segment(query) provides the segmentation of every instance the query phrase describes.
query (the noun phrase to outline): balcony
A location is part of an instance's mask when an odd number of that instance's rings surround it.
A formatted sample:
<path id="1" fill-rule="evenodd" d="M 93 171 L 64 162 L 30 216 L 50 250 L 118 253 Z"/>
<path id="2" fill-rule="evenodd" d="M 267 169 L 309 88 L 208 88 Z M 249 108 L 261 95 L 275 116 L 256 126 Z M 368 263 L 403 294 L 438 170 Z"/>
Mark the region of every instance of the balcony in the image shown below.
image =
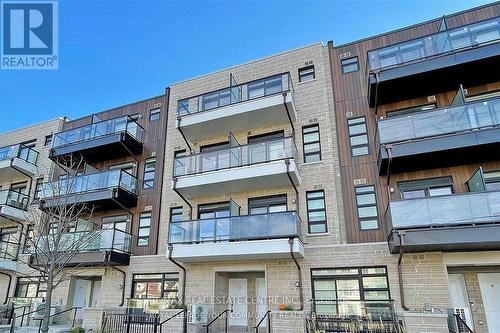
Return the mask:
<path id="1" fill-rule="evenodd" d="M 500 250 L 500 192 L 473 192 L 442 196 L 420 198 L 394 201 L 390 202 L 386 214 L 386 221 L 391 232 L 388 239 L 390 252 L 395 253 L 399 252 L 401 247 L 400 234 L 404 234 L 404 242 L 403 246 L 404 252 L 443 251 Z"/>
<path id="2" fill-rule="evenodd" d="M 435 168 L 497 160 L 500 155 L 500 98 L 493 99 L 433 110 L 383 119 L 378 122 L 378 133 L 381 146 L 378 159 L 379 173 L 383 176 L 389 172 L 393 173 L 416 170 L 423 167 L 428 168 Z"/>
<path id="3" fill-rule="evenodd" d="M 132 239 L 132 234 L 116 229 L 103 229 L 99 230 L 91 231 L 70 232 L 63 234 L 57 248 L 52 241 L 50 235 L 42 238 L 45 245 L 40 247 L 41 249 L 37 255 L 32 255 L 30 260 L 33 265 L 43 265 L 46 257 L 44 253 L 53 253 L 56 251 L 62 254 L 58 257 L 63 261 L 68 262 L 67 266 L 72 267 L 76 266 L 81 267 L 87 267 L 107 265 L 113 266 L 128 265 L 130 260 Z"/>
<path id="4" fill-rule="evenodd" d="M 38 152 L 22 144 L 17 144 L 0 148 L 0 180 L 6 180 L 10 181 L 18 179 L 29 178 L 37 174 L 37 169 L 36 165 L 38 156 Z"/>
<path id="5" fill-rule="evenodd" d="M 211 152 L 202 153 L 176 158 L 174 162 L 174 189 L 189 199 L 212 195 L 217 195 L 269 188 L 296 185 L 300 185 L 300 176 L 294 159 L 296 155 L 296 147 L 292 137 L 258 143 L 238 146 Z"/>
<path id="6" fill-rule="evenodd" d="M 202 262 L 209 261 L 232 260 L 280 259 L 290 258 L 290 248 L 289 239 L 293 238 L 292 251 L 297 258 L 304 258 L 304 247 L 299 238 L 301 221 L 297 213 L 292 211 L 276 213 L 226 217 L 222 218 L 174 222 L 170 222 L 169 239 L 169 244 L 174 244 L 173 257 L 183 262 Z"/>
<path id="7" fill-rule="evenodd" d="M 143 147 L 143 128 L 133 119 L 129 116 L 124 116 L 108 120 L 103 120 L 87 125 L 54 134 L 52 148 L 49 156 L 54 159 L 75 154 L 81 155 L 87 162 L 95 162 L 117 158 L 133 154 L 141 154 Z"/>
<path id="8" fill-rule="evenodd" d="M 176 126 L 187 140 L 196 142 L 203 138 L 212 137 L 230 132 L 237 132 L 257 128 L 292 122 L 296 120 L 295 108 L 293 100 L 293 86 L 289 73 L 285 73 L 207 93 L 178 101 L 177 115 L 178 119 Z"/>
<path id="9" fill-rule="evenodd" d="M 25 220 L 29 202 L 29 197 L 25 194 L 9 189 L 4 190 L 0 190 L 0 228 L 5 224 L 12 224 L 12 222 L 21 222 Z"/>
<path id="10" fill-rule="evenodd" d="M 77 204 L 86 205 L 100 210 L 129 208 L 137 206 L 138 196 L 138 192 L 137 179 L 133 176 L 125 171 L 116 169 L 92 174 L 87 174 L 60 180 L 44 184 L 40 202 L 41 208 L 46 210 L 66 206 Z"/>
<path id="11" fill-rule="evenodd" d="M 432 95 L 436 92 L 452 90 L 461 84 L 468 86 L 478 85 L 499 81 L 498 71 L 491 69 L 500 67 L 500 17 L 491 19 L 422 37 L 374 50 L 368 52 L 368 100 L 370 107 L 381 104 L 414 98 L 420 96 Z"/>
<path id="12" fill-rule="evenodd" d="M 0 241 L 0 271 L 16 271 L 16 262 L 18 258 L 20 245 L 16 243 L 5 241 Z"/>

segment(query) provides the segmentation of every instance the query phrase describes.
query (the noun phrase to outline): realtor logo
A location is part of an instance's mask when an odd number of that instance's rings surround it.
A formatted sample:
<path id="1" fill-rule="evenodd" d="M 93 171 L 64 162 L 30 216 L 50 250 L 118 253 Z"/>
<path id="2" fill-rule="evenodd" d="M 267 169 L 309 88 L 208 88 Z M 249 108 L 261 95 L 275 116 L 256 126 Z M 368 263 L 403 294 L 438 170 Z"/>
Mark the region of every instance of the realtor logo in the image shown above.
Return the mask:
<path id="1" fill-rule="evenodd" d="M 56 1 L 1 1 L 1 35 L 2 39 L 1 44 L 1 69 L 58 69 L 58 9 Z"/>

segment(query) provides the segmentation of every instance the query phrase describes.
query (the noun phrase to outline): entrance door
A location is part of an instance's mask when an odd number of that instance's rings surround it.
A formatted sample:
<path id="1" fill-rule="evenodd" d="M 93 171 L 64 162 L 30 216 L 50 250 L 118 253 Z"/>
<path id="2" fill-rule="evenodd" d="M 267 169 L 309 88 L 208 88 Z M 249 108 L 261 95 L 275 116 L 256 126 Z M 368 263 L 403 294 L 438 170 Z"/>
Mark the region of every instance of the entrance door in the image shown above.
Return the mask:
<path id="1" fill-rule="evenodd" d="M 257 324 L 261 320 L 266 313 L 268 309 L 267 304 L 267 294 L 265 278 L 256 278 L 257 304 L 256 302 L 257 320 Z M 261 325 L 262 327 L 266 327 L 267 325 L 267 320 L 264 320 Z"/>
<path id="2" fill-rule="evenodd" d="M 229 325 L 234 326 L 247 326 L 247 279 L 229 279 L 229 296 L 232 302 L 233 306 L 233 311 L 230 315 L 229 320 Z"/>
<path id="3" fill-rule="evenodd" d="M 73 300 L 73 307 L 79 307 L 83 308 L 88 306 L 90 300 L 91 280 L 77 279 L 75 281 L 75 286 Z"/>
<path id="4" fill-rule="evenodd" d="M 100 301 L 101 285 L 101 281 L 93 281 L 92 295 L 91 300 L 91 304 L 89 304 L 89 306 L 94 307 L 100 307 Z"/>
<path id="5" fill-rule="evenodd" d="M 500 273 L 479 273 L 478 276 L 479 283 L 487 320 L 488 330 L 491 333 L 496 332 L 500 332 Z"/>
<path id="6" fill-rule="evenodd" d="M 453 306 L 455 313 L 460 315 L 465 321 L 468 326 L 473 329 L 474 327 L 470 309 L 469 304 L 469 299 L 463 274 L 449 274 L 449 287 L 451 302 Z"/>

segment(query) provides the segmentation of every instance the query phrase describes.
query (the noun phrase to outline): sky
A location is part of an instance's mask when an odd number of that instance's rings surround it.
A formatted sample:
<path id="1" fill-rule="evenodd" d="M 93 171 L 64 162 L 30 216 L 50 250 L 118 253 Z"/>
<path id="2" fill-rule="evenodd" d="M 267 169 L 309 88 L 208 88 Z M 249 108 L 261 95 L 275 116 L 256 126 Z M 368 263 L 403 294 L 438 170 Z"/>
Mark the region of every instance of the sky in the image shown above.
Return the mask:
<path id="1" fill-rule="evenodd" d="M 219 1 L 215 2 L 201 1 L 81 1 L 59 0 L 59 70 L 0 70 L 0 133 L 66 115 L 72 119 L 160 94 L 171 84 L 207 73 L 302 46 L 331 40 L 338 45 L 491 2 L 478 0 L 356 1 Z"/>

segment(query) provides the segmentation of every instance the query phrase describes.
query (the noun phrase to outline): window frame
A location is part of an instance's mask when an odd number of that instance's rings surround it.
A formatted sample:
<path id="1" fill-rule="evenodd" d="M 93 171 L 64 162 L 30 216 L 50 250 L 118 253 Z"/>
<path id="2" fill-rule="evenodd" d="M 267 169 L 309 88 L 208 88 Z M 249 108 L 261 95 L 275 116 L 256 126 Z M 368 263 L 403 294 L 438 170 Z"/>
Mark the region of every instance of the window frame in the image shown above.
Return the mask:
<path id="1" fill-rule="evenodd" d="M 356 72 L 360 70 L 359 58 L 356 54 L 356 56 L 352 56 L 347 58 L 341 59 L 340 62 L 342 74 L 347 74 Z M 356 65 L 356 69 L 352 70 L 346 71 L 346 67 L 347 68 L 354 65 Z M 351 61 L 354 60 L 356 61 Z"/>
<path id="2" fill-rule="evenodd" d="M 47 283 L 42 281 L 42 277 L 41 276 L 37 276 L 35 277 L 19 277 L 16 282 L 15 292 L 14 293 L 14 297 L 24 298 L 28 298 L 32 299 L 37 298 L 43 298 L 45 297 L 46 289 L 47 288 L 45 285 L 45 289 L 40 286 Z M 36 285 L 36 292 L 37 296 L 33 297 L 29 297 L 27 296 L 28 288 L 27 286 L 24 296 L 18 296 L 19 290 L 19 289 L 21 285 Z M 44 295 L 39 295 L 41 293 Z"/>
<path id="3" fill-rule="evenodd" d="M 157 107 L 159 108 L 154 108 L 149 110 L 149 122 L 155 122 L 160 120 L 161 118 L 161 107 Z"/>
<path id="4" fill-rule="evenodd" d="M 38 201 L 43 190 L 44 181 L 44 177 L 40 177 L 36 179 L 35 184 L 34 192 L 33 197 L 33 201 Z"/>
<path id="5" fill-rule="evenodd" d="M 324 188 L 320 190 L 316 190 L 306 191 L 306 209 L 307 215 L 308 233 L 311 234 L 319 234 L 328 233 L 328 227 L 327 223 L 328 219 L 327 214 L 327 210 L 325 194 Z M 309 206 L 309 200 L 308 195 L 311 193 L 318 193 L 316 192 L 320 192 L 322 193 L 322 197 L 324 208 L 320 209 L 310 209 Z M 319 211 L 324 211 L 325 219 L 326 220 L 318 221 L 312 221 L 312 223 L 309 219 L 309 213 L 312 212 L 316 212 Z M 312 232 L 311 229 L 311 225 L 324 225 L 324 231 L 318 232 Z M 313 200 L 317 200 L 320 198 L 313 198 L 315 199 L 310 199 Z"/>
<path id="6" fill-rule="evenodd" d="M 370 154 L 370 144 L 368 132 L 368 125 L 366 116 L 357 116 L 359 117 L 355 117 L 349 118 L 347 120 L 347 128 L 349 143 L 350 145 L 351 157 L 356 157 L 365 156 Z M 365 128 L 365 132 L 352 134 L 351 131 L 351 126 L 356 126 L 361 124 L 364 124 Z M 361 136 L 366 136 L 366 143 L 354 145 L 352 145 L 351 140 L 351 138 L 356 137 L 363 137 Z M 355 149 L 363 148 L 365 147 L 367 148 L 367 152 L 368 153 L 364 154 L 355 155 L 354 152 Z M 359 119 L 363 119 L 364 121 L 359 123 L 351 124 L 350 125 L 350 121 L 354 120 L 358 120 Z"/>
<path id="7" fill-rule="evenodd" d="M 424 197 L 422 198 L 433 197 L 430 193 L 431 189 L 444 188 L 449 188 L 451 191 L 451 193 L 445 195 L 450 195 L 455 193 L 453 178 L 450 174 L 446 176 L 434 177 L 411 180 L 401 181 L 397 182 L 397 190 L 400 199 L 405 200 L 410 200 L 413 198 L 404 198 L 404 193 L 414 191 L 424 191 Z M 421 182 L 421 186 L 417 186 L 417 182 Z M 406 188 L 400 188 L 405 185 L 409 186 Z M 414 185 L 412 187 L 411 185 L 413 181 Z M 410 186 L 407 185 L 410 184 Z"/>
<path id="8" fill-rule="evenodd" d="M 315 66 L 313 65 L 309 65 L 298 69 L 298 77 L 299 83 L 307 82 L 312 81 L 316 79 L 315 70 Z M 304 81 L 304 77 L 307 77 L 312 74 L 312 78 L 310 79 L 305 79 Z M 312 69 L 312 72 L 309 71 Z M 305 72 L 307 73 L 302 73 Z"/>
<path id="9" fill-rule="evenodd" d="M 257 214 L 251 214 L 251 210 L 254 208 L 266 208 L 266 213 L 260 213 L 263 214 L 273 214 L 268 210 L 272 207 L 281 206 L 285 205 L 285 209 L 284 213 L 288 211 L 288 196 L 286 192 L 282 194 L 272 195 L 268 196 L 264 196 L 248 198 L 247 202 L 248 212 L 249 215 L 259 215 Z M 262 202 L 259 204 L 255 203 L 259 200 Z"/>
<path id="10" fill-rule="evenodd" d="M 151 237 L 151 231 L 152 215 L 152 211 L 144 211 L 146 212 L 141 212 L 139 215 L 138 223 L 137 242 L 137 246 L 140 247 L 145 247 L 150 245 Z M 144 216 L 148 216 L 149 214 L 149 224 L 146 226 L 141 226 L 141 222 L 145 219 Z M 148 230 L 148 232 L 147 236 L 140 236 L 140 230 Z M 141 239 L 142 240 L 146 240 L 148 242 L 145 244 L 140 244 Z"/>
<path id="11" fill-rule="evenodd" d="M 157 160 L 155 155 L 154 157 L 150 157 L 145 159 L 144 163 L 143 180 L 143 189 L 153 189 L 155 185 L 156 171 L 156 166 Z M 153 165 L 153 166 L 152 170 L 147 170 L 148 165 Z M 146 177 L 151 174 L 152 174 L 152 178 L 150 179 L 146 179 Z M 148 184 L 151 183 L 151 185 Z"/>
<path id="12" fill-rule="evenodd" d="M 53 136 L 53 134 L 49 134 L 51 135 L 46 135 L 44 141 L 44 146 L 52 146 Z"/>
<path id="13" fill-rule="evenodd" d="M 171 292 L 176 292 L 177 294 L 176 298 L 178 298 L 179 292 L 180 281 L 179 277 L 179 273 L 175 272 L 167 272 L 165 273 L 140 273 L 132 275 L 132 287 L 131 294 L 133 299 L 148 300 L 160 300 L 169 299 L 164 297 L 166 293 Z M 148 298 L 148 289 L 147 284 L 151 282 L 156 283 L 161 282 L 161 298 Z M 146 283 L 146 298 L 136 298 L 135 288 L 137 283 Z M 178 285 L 178 289 L 165 289 L 165 282 L 169 281 L 176 281 Z M 141 279 L 137 278 L 137 276 L 149 276 L 163 275 L 161 278 Z M 166 276 L 173 275 L 177 275 L 176 279 Z"/>
<path id="14" fill-rule="evenodd" d="M 313 124 L 302 126 L 302 137 L 303 159 L 303 163 L 316 163 L 322 161 L 321 137 L 321 133 L 319 123 L 314 123 L 316 124 Z M 305 142 L 304 138 L 306 134 L 315 133 L 317 132 L 318 134 L 318 140 L 317 140 L 310 142 Z M 313 144 L 317 144 L 319 145 L 319 149 L 318 151 L 306 153 L 305 150 L 306 145 L 311 145 Z M 317 161 L 307 161 L 307 156 L 315 155 L 319 153 L 319 160 Z M 304 130 L 306 130 L 313 127 L 317 127 L 317 131 L 310 132 L 304 133 Z"/>
<path id="15" fill-rule="evenodd" d="M 354 186 L 354 191 L 356 203 L 356 213 L 358 222 L 358 226 L 360 231 L 372 231 L 381 229 L 380 216 L 378 205 L 377 195 L 376 191 L 376 187 L 374 184 L 368 185 Z M 375 207 L 377 216 L 363 217 L 359 217 L 359 208 L 365 208 L 368 207 Z M 373 194 L 375 198 L 375 202 L 370 204 L 364 204 L 360 205 L 358 201 L 358 195 L 365 195 L 367 194 Z M 377 228 L 362 228 L 362 221 L 367 221 L 376 219 L 377 223 Z M 358 189 L 363 188 L 367 188 L 372 187 L 374 191 L 370 191 L 358 193 Z"/>

